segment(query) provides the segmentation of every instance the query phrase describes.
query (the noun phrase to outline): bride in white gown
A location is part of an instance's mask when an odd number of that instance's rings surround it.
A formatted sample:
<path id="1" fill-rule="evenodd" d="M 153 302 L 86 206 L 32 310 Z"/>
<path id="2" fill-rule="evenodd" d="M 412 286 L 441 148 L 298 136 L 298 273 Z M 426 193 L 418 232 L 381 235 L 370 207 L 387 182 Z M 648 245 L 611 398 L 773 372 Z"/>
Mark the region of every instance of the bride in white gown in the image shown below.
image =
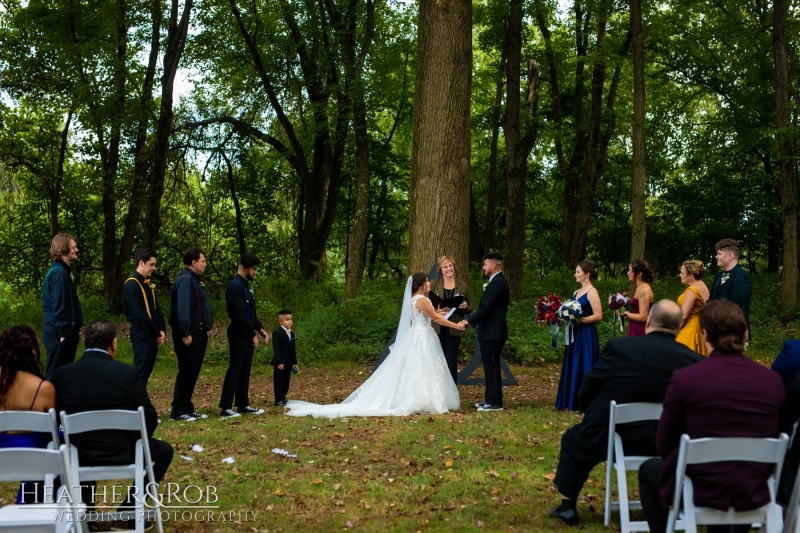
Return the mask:
<path id="1" fill-rule="evenodd" d="M 299 401 L 288 401 L 284 412 L 291 416 L 337 417 L 354 416 L 404 416 L 416 413 L 442 413 L 458 409 L 460 405 L 458 389 L 452 379 L 437 336 L 431 325 L 431 320 L 449 328 L 464 329 L 466 324 L 450 322 L 435 311 L 431 303 L 424 295 L 428 293 L 430 284 L 425 273 L 417 273 L 408 279 L 406 287 L 396 341 L 390 348 L 390 353 L 383 362 L 366 381 L 340 404 L 322 405 Z"/>

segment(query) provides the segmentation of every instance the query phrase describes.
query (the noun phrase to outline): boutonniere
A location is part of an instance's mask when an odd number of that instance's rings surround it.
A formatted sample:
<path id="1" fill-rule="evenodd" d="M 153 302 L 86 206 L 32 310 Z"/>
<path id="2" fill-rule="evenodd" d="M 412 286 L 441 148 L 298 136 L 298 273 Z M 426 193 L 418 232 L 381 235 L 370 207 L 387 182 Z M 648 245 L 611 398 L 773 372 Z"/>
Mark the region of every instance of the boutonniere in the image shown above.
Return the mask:
<path id="1" fill-rule="evenodd" d="M 254 297 L 255 289 L 251 287 L 250 287 L 248 289 L 252 297 L 253 295 Z"/>
<path id="2" fill-rule="evenodd" d="M 728 280 L 730 277 L 730 273 L 726 272 L 722 274 L 720 282 L 720 285 L 724 285 Z"/>
<path id="3" fill-rule="evenodd" d="M 69 274 L 72 283 L 76 282 L 75 281 L 75 277 L 74 274 L 70 273 L 70 276 Z"/>
<path id="4" fill-rule="evenodd" d="M 148 283 L 152 291 L 153 289 L 153 292 L 156 288 L 156 284 L 150 283 Z"/>
<path id="5" fill-rule="evenodd" d="M 487 283 L 484 283 L 482 287 L 483 289 L 483 291 L 485 291 L 488 285 L 488 281 Z"/>

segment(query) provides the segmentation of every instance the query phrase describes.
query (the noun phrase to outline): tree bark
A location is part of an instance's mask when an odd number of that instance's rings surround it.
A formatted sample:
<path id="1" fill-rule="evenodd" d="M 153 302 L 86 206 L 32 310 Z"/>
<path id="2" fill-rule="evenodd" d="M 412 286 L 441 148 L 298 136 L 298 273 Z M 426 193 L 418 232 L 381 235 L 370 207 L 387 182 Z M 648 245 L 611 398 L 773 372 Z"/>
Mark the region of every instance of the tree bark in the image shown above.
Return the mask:
<path id="1" fill-rule="evenodd" d="M 632 41 L 633 45 L 633 63 L 634 85 L 632 136 L 633 168 L 631 187 L 632 191 L 631 200 L 632 226 L 631 260 L 644 257 L 645 253 L 646 223 L 645 218 L 645 193 L 646 179 L 645 156 L 645 99 L 646 95 L 644 73 L 645 68 L 643 24 L 642 17 L 641 0 L 630 0 Z"/>
<path id="2" fill-rule="evenodd" d="M 507 92 L 504 131 L 508 162 L 507 183 L 505 271 L 507 276 L 512 301 L 521 298 L 524 267 L 527 160 L 535 142 L 538 130 L 539 64 L 529 59 L 527 73 L 528 83 L 525 133 L 521 133 L 520 128 L 521 117 L 520 72 L 522 40 L 523 0 L 511 0 L 507 28 L 508 57 L 507 66 Z"/>
<path id="3" fill-rule="evenodd" d="M 167 38 L 167 45 L 163 60 L 163 74 L 161 78 L 161 99 L 153 152 L 153 166 L 147 200 L 144 233 L 144 245 L 151 248 L 156 248 L 156 243 L 162 225 L 161 212 L 161 203 L 164 192 L 170 136 L 172 131 L 174 81 L 181 57 L 185 48 L 193 0 L 184 0 L 182 13 L 179 21 L 180 0 L 172 0 L 171 10 Z"/>
<path id="4" fill-rule="evenodd" d="M 602 101 L 607 65 L 607 60 L 605 48 L 605 40 L 608 11 L 608 5 L 605 1 L 600 6 L 595 48 L 595 57 L 592 75 L 590 123 L 588 143 L 583 171 L 582 186 L 580 194 L 571 247 L 569 264 L 576 264 L 583 260 L 586 252 L 586 248 L 589 220 L 598 177 L 595 172 L 595 168 L 599 155 L 599 147 L 602 118 Z"/>
<path id="5" fill-rule="evenodd" d="M 61 142 L 59 150 L 59 156 L 56 176 L 53 182 L 50 193 L 49 212 L 50 230 L 51 238 L 59 233 L 59 220 L 58 222 L 60 198 L 63 183 L 65 168 L 65 162 L 68 145 L 68 141 L 69 131 L 73 114 L 72 107 L 68 112 L 64 128 L 61 133 Z"/>
<path id="6" fill-rule="evenodd" d="M 235 218 L 235 222 L 237 233 L 237 239 L 240 254 L 246 254 L 247 252 L 246 242 L 243 224 L 243 220 L 242 211 L 236 191 L 234 174 L 231 162 L 226 153 L 223 151 L 220 153 L 226 164 L 227 170 L 227 177 L 232 201 L 234 205 Z"/>
<path id="7" fill-rule="evenodd" d="M 792 144 L 790 130 L 788 63 L 786 48 L 786 23 L 788 7 L 788 0 L 773 0 L 773 47 L 775 63 L 776 95 L 776 120 L 779 155 L 779 173 L 781 188 L 781 203 L 783 219 L 783 244 L 784 250 L 781 299 L 781 310 L 787 311 L 796 305 L 797 299 L 798 253 L 797 230 L 797 194 L 792 162 Z"/>
<path id="8" fill-rule="evenodd" d="M 508 16 L 505 22 L 506 27 L 500 61 L 498 68 L 492 117 L 492 135 L 490 149 L 489 172 L 487 184 L 487 197 L 485 227 L 483 238 L 483 246 L 482 254 L 497 246 L 496 223 L 496 212 L 498 180 L 497 171 L 498 142 L 503 112 L 502 106 L 503 100 L 503 89 L 505 84 L 508 53 Z"/>
<path id="9" fill-rule="evenodd" d="M 113 77 L 114 94 L 112 102 L 113 108 L 110 115 L 110 135 L 108 149 L 100 152 L 103 167 L 101 200 L 104 222 L 102 249 L 104 293 L 107 302 L 113 302 L 116 306 L 122 303 L 122 293 L 121 266 L 117 259 L 116 217 L 117 213 L 115 188 L 120 158 L 120 147 L 126 95 L 125 88 L 127 76 L 126 62 L 127 56 L 127 35 L 128 31 L 125 0 L 119 0 L 117 4 L 117 54 L 115 59 Z M 98 116 L 97 132 L 104 127 Z M 98 134 L 98 140 L 103 138 Z"/>
<path id="10" fill-rule="evenodd" d="M 343 49 L 343 59 L 348 78 L 352 80 L 351 85 L 356 166 L 356 200 L 354 220 L 348 236 L 348 249 L 345 282 L 345 294 L 347 298 L 355 298 L 358 294 L 363 277 L 366 260 L 366 248 L 370 214 L 370 139 L 367 127 L 367 114 L 362 75 L 364 62 L 373 38 L 374 30 L 374 5 L 372 0 L 367 0 L 366 5 L 367 9 L 365 35 L 358 58 L 354 46 L 356 25 L 355 20 L 355 1 L 351 1 L 351 7 L 348 11 L 349 27 L 345 28 L 341 22 L 332 0 L 327 0 L 328 11 L 333 14 L 334 23 L 340 28 L 340 39 Z"/>
<path id="11" fill-rule="evenodd" d="M 561 265 L 573 265 L 571 250 L 580 183 L 579 176 L 579 170 L 585 158 L 586 144 L 587 138 L 583 119 L 584 107 L 584 89 L 585 67 L 588 44 L 588 26 L 591 16 L 583 12 L 580 2 L 576 0 L 575 5 L 575 23 L 577 59 L 575 72 L 574 105 L 574 132 L 575 140 L 571 157 L 563 171 L 564 181 L 564 192 L 563 221 L 561 239 Z"/>
<path id="12" fill-rule="evenodd" d="M 120 265 L 124 264 L 132 258 L 135 236 L 138 230 L 142 212 L 146 205 L 149 176 L 149 171 L 152 160 L 147 149 L 147 138 L 153 118 L 153 92 L 157 65 L 160 52 L 160 39 L 162 16 L 162 0 L 151 0 L 151 41 L 148 64 L 142 86 L 139 105 L 136 111 L 137 127 L 133 150 L 134 167 L 133 172 L 133 181 L 130 194 L 128 212 L 125 218 L 125 222 L 122 238 L 120 242 L 118 261 Z"/>
<path id="13" fill-rule="evenodd" d="M 472 0 L 420 0 L 419 4 L 415 100 L 412 118 L 412 147 L 410 185 L 408 273 L 428 271 L 432 260 L 444 254 L 454 257 L 460 279 L 467 279 L 468 261 L 470 166 L 471 133 L 470 126 L 471 73 L 472 69 Z"/>

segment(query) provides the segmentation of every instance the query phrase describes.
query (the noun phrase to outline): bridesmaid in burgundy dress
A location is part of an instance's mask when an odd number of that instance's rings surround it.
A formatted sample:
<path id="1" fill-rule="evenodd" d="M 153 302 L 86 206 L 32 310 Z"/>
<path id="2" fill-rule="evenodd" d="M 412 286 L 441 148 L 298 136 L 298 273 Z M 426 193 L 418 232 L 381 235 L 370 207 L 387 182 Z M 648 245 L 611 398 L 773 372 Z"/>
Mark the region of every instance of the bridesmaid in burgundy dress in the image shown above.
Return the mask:
<path id="1" fill-rule="evenodd" d="M 617 312 L 618 315 L 628 318 L 629 322 L 627 336 L 629 337 L 645 335 L 645 324 L 649 315 L 649 310 L 653 303 L 654 297 L 650 284 L 653 280 L 653 270 L 651 265 L 646 260 L 638 259 L 632 262 L 627 272 L 628 280 L 636 282 L 636 290 L 634 295 L 630 300 L 630 310 L 623 313 Z"/>

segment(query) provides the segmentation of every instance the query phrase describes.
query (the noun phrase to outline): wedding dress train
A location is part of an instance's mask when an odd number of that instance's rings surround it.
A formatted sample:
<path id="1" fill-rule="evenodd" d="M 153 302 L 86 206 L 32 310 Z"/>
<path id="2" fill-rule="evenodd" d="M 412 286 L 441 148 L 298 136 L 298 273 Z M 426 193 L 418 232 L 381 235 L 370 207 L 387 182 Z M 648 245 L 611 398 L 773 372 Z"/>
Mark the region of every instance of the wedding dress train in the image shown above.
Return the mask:
<path id="1" fill-rule="evenodd" d="M 443 413 L 460 408 L 460 402 L 458 390 L 451 377 L 438 339 L 429 319 L 416 305 L 421 295 L 410 298 L 410 283 L 409 279 L 397 339 L 386 359 L 365 382 L 341 403 L 324 405 L 292 400 L 287 403 L 285 413 L 290 416 L 338 417 L 355 416 L 404 416 L 416 413 Z M 410 324 L 406 321 L 410 313 Z"/>

